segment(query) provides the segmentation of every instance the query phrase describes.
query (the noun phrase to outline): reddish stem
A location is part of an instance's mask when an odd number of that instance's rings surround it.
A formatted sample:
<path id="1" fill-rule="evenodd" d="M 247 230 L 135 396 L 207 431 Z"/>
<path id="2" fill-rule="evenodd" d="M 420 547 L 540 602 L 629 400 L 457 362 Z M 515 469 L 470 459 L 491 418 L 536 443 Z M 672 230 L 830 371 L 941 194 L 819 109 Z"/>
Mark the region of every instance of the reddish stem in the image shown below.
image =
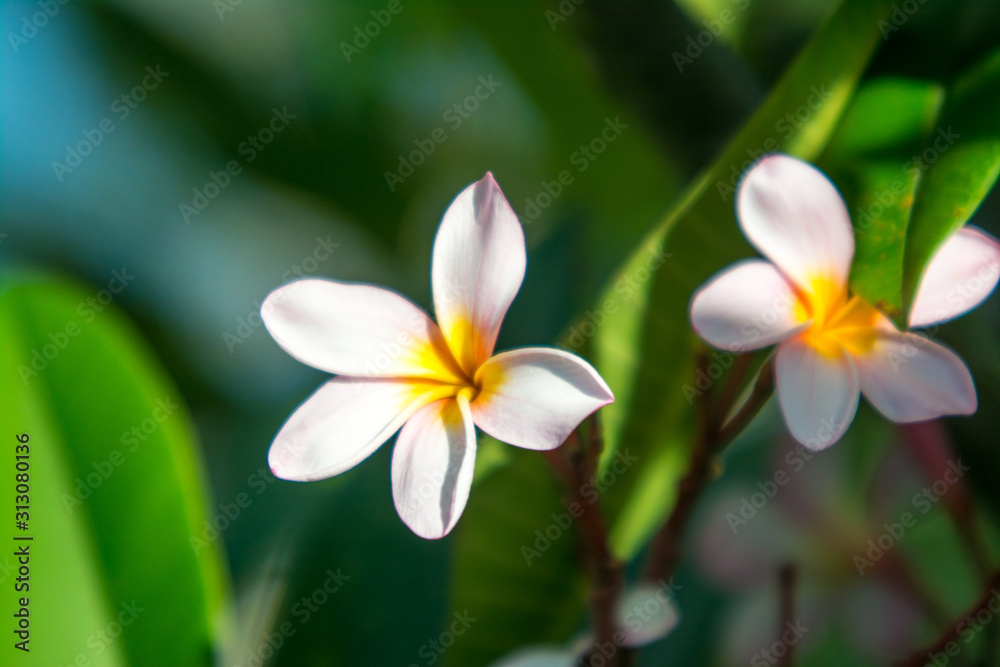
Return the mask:
<path id="1" fill-rule="evenodd" d="M 695 443 L 687 471 L 679 486 L 677 501 L 668 519 L 653 540 L 643 576 L 648 581 L 654 582 L 671 577 L 679 565 L 682 554 L 681 543 L 697 503 L 707 485 L 713 477 L 713 464 L 716 456 L 738 435 L 742 432 L 767 401 L 773 391 L 774 383 L 773 364 L 768 361 L 763 366 L 750 396 L 736 415 L 723 425 L 719 423 L 733 406 L 723 406 L 714 414 L 703 411 L 699 436 Z"/>
<path id="2" fill-rule="evenodd" d="M 929 655 L 947 653 L 948 644 L 956 641 L 961 633 L 961 629 L 965 626 L 967 617 L 974 616 L 983 609 L 988 609 L 988 605 L 997 593 L 996 589 L 1000 584 L 1000 572 L 996 572 L 987 580 L 986 589 L 967 613 L 962 615 L 952 623 L 934 643 L 915 652 L 907 658 L 895 663 L 896 667 L 922 667 L 930 661 Z"/>

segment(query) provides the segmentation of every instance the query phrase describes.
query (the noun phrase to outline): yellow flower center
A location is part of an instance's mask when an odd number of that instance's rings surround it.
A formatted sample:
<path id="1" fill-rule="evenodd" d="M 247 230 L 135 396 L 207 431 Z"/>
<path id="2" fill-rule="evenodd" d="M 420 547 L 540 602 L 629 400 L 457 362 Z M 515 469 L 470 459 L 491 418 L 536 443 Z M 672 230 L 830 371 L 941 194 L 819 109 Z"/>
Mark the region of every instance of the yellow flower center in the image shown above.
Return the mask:
<path id="1" fill-rule="evenodd" d="M 414 378 L 414 396 L 428 395 L 437 398 L 455 398 L 461 396 L 470 403 L 476 400 L 485 389 L 496 386 L 500 380 L 501 370 L 497 364 L 487 364 L 488 352 L 470 319 L 462 318 L 453 322 L 447 330 L 442 330 L 443 336 L 417 352 L 417 363 L 430 371 L 427 377 Z"/>
<path id="2" fill-rule="evenodd" d="M 843 348 L 853 355 L 864 354 L 874 345 L 876 326 L 882 316 L 877 310 L 857 296 L 850 296 L 846 290 L 827 277 L 818 277 L 810 281 L 810 290 L 799 290 L 795 314 L 798 322 L 813 321 L 812 326 L 801 334 L 801 338 L 822 354 L 829 357 L 839 357 Z"/>

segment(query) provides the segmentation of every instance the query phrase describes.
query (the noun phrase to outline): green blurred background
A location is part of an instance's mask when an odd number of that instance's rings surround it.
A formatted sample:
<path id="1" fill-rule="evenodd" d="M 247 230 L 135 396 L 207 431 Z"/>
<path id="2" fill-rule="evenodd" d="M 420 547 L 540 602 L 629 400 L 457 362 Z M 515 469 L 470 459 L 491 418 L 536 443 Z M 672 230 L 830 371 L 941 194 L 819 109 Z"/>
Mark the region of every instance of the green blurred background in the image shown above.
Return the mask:
<path id="1" fill-rule="evenodd" d="M 481 665 L 524 643 L 566 643 L 588 623 L 577 579 L 520 593 L 538 605 L 529 621 L 512 617 L 489 639 L 473 639 L 492 619 L 468 601 L 506 595 L 504 590 L 460 592 L 477 562 L 459 542 L 465 530 L 490 528 L 474 504 L 453 537 L 429 543 L 412 535 L 397 518 L 390 496 L 388 445 L 357 469 L 323 483 L 297 484 L 272 479 L 266 465 L 267 447 L 283 420 L 325 377 L 282 352 L 259 323 L 258 306 L 270 290 L 298 276 L 328 277 L 384 284 L 429 307 L 431 243 L 441 215 L 458 190 L 491 170 L 524 223 L 529 255 L 527 278 L 501 332 L 500 348 L 557 341 L 691 180 L 723 151 L 837 3 L 830 0 L 562 0 L 345 2 L 56 0 L 4 3 L 0 270 L 5 271 L 5 356 L 5 432 L 30 432 L 36 445 L 37 507 L 39 605 L 35 655 L 22 664 L 69 664 L 81 654 L 94 664 L 250 664 L 282 622 L 294 627 L 268 665 Z M 684 620 L 675 635 L 644 653 L 643 664 L 733 664 L 769 644 L 766 586 L 746 588 L 689 563 L 678 600 Z M 865 78 L 901 77 L 946 84 L 1000 47 L 1000 4 L 991 0 L 929 1 L 879 45 Z M 803 583 L 825 620 L 809 640 L 815 664 L 880 664 L 885 651 L 931 638 L 942 623 L 902 601 L 903 639 L 873 648 L 853 636 L 882 635 L 863 620 L 890 604 L 862 585 L 856 596 L 837 583 L 853 575 L 848 567 L 817 567 Z M 1000 302 L 996 299 L 941 333 L 972 366 L 980 393 L 980 413 L 948 428 L 971 468 L 973 493 L 988 518 L 997 506 L 995 433 L 1000 429 Z M 919 573 L 953 614 L 967 607 L 978 589 L 946 520 L 913 549 L 934 564 Z M 716 495 L 750 493 L 790 445 L 772 408 L 734 450 Z M 828 468 L 859 466 L 900 480 L 891 451 L 897 434 L 866 409 Z M 759 542 L 827 554 L 843 535 L 807 525 L 756 530 Z M 878 527 L 880 514 L 847 492 L 854 474 L 830 475 L 830 504 Z M 17 371 L 72 320 L 84 331 L 34 377 Z M 114 643 L 87 640 L 114 618 L 142 589 L 148 609 Z M 467 653 L 429 649 L 459 612 L 476 616 Z M 77 506 L 64 500 L 117 449 L 125 461 Z M 340 588 L 308 615 L 295 605 L 322 587 L 333 572 Z M 609 122 L 624 129 L 599 155 L 583 151 Z M 997 234 L 1000 200 L 992 196 L 974 221 Z M 759 563 L 724 541 L 717 547 L 705 548 L 724 560 Z M 202 522 L 234 512 L 216 540 Z M 557 499 L 558 485 L 546 477 L 542 494 Z M 149 437 L 130 451 L 132 427 Z M 25 660 L 4 645 L 0 662 Z M 183 407 L 157 413 L 157 398 Z M 564 170 L 573 182 L 554 185 Z"/>

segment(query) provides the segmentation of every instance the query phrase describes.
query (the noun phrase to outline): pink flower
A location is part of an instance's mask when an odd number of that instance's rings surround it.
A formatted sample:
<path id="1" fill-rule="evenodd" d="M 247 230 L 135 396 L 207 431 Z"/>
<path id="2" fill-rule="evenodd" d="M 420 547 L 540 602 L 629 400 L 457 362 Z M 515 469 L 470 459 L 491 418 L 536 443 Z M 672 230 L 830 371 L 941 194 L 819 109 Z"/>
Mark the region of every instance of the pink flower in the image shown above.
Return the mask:
<path id="1" fill-rule="evenodd" d="M 921 421 L 945 415 L 972 414 L 977 408 L 976 392 L 968 368 L 953 351 L 918 334 L 902 332 L 874 308 L 848 291 L 848 276 L 854 253 L 854 239 L 846 205 L 831 182 L 813 166 L 783 154 L 763 158 L 742 178 L 737 197 L 737 213 L 744 236 L 769 260 L 745 260 L 717 274 L 693 296 L 690 315 L 697 334 L 714 346 L 736 352 L 777 344 L 776 378 L 779 403 L 790 432 L 800 443 L 817 450 L 838 441 L 853 420 L 861 392 L 888 419 L 901 423 Z M 939 247 L 923 276 L 910 317 L 910 327 L 919 328 L 950 320 L 976 307 L 994 291 L 1000 271 L 1000 242 L 975 227 L 965 226 Z"/>
<path id="2" fill-rule="evenodd" d="M 490 173 L 460 193 L 445 212 L 433 249 L 432 283 L 437 324 L 412 302 L 393 292 L 375 286 L 311 279 L 285 285 L 270 294 L 260 309 L 268 331 L 283 349 L 304 364 L 335 374 L 292 414 L 275 438 L 269 452 L 269 465 L 276 476 L 294 481 L 313 481 L 337 475 L 362 462 L 399 429 L 391 466 L 394 503 L 403 521 L 419 536 L 433 540 L 450 533 L 464 509 L 472 483 L 476 445 L 475 426 L 502 441 L 527 449 L 548 450 L 559 446 L 588 414 L 613 401 L 612 393 L 597 372 L 581 358 L 556 348 L 533 347 L 492 354 L 500 325 L 523 280 L 526 264 L 524 236 L 519 221 Z"/>

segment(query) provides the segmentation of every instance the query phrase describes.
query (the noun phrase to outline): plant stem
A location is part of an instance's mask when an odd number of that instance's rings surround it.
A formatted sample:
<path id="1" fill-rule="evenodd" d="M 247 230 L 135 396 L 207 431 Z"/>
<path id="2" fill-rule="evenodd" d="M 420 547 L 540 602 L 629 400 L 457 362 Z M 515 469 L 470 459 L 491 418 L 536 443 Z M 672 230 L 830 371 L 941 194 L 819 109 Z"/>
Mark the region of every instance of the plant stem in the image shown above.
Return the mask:
<path id="1" fill-rule="evenodd" d="M 742 432 L 771 396 L 774 388 L 774 376 L 773 365 L 768 359 L 762 368 L 751 394 L 737 414 L 727 422 L 720 423 L 731 410 L 733 405 L 720 405 L 716 411 L 703 411 L 698 437 L 694 445 L 687 473 L 680 483 L 677 500 L 673 510 L 665 523 L 653 540 L 643 576 L 648 581 L 653 582 L 671 577 L 679 565 L 682 554 L 681 543 L 697 503 L 707 485 L 711 481 L 715 457 L 738 435 Z M 734 397 L 739 392 L 730 392 Z"/>
<path id="2" fill-rule="evenodd" d="M 782 567 L 779 577 L 781 607 L 779 624 L 777 637 L 780 641 L 787 628 L 792 628 L 796 622 L 795 613 L 795 594 L 797 579 L 797 570 L 794 564 L 788 563 Z M 779 663 L 779 667 L 792 667 L 793 661 L 794 644 L 787 644 L 785 654 Z"/>
<path id="3" fill-rule="evenodd" d="M 934 654 L 947 653 L 947 648 L 949 644 L 956 641 L 961 633 L 961 628 L 965 625 L 967 616 L 974 616 L 980 611 L 988 608 L 988 604 L 995 594 L 995 590 L 1000 584 L 1000 571 L 990 577 L 986 584 L 986 589 L 970 609 L 953 622 L 934 643 L 915 652 L 907 658 L 895 663 L 896 667 L 923 667 L 929 660 L 928 655 Z"/>
<path id="4" fill-rule="evenodd" d="M 587 440 L 584 444 L 577 429 L 560 448 L 542 453 L 564 481 L 567 489 L 566 505 L 572 516 L 578 516 L 578 526 L 591 562 L 593 582 L 589 600 L 596 645 L 617 647 L 613 655 L 603 663 L 611 667 L 624 667 L 629 661 L 629 652 L 623 647 L 618 647 L 614 636 L 619 630 L 615 618 L 615 607 L 624 587 L 623 564 L 613 555 L 608 542 L 608 533 L 599 502 L 592 497 L 584 499 L 583 492 L 587 484 L 593 480 L 603 448 L 603 439 L 597 415 L 590 417 Z M 584 664 L 590 664 L 591 655 L 586 656 Z"/>

